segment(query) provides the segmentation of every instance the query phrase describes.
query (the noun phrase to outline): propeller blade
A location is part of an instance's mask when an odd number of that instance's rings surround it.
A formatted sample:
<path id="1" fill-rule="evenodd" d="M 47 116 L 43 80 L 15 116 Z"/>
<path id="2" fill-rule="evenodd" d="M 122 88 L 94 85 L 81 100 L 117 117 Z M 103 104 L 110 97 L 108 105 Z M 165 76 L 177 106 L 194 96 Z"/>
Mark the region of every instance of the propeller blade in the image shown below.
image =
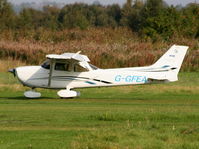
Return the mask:
<path id="1" fill-rule="evenodd" d="M 16 74 L 16 69 L 9 69 L 8 72 L 12 73 L 14 76 L 15 78 Z"/>

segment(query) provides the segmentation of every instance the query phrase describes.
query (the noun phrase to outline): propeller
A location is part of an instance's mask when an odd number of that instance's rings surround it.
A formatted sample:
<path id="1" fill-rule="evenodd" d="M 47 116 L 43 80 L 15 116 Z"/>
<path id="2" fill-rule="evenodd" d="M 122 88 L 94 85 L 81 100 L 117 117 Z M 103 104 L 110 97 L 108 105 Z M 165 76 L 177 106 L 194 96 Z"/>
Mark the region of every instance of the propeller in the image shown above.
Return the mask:
<path id="1" fill-rule="evenodd" d="M 16 69 L 12 68 L 14 69 L 10 69 L 7 71 L 11 73 L 15 76 L 13 77 L 16 77 Z"/>

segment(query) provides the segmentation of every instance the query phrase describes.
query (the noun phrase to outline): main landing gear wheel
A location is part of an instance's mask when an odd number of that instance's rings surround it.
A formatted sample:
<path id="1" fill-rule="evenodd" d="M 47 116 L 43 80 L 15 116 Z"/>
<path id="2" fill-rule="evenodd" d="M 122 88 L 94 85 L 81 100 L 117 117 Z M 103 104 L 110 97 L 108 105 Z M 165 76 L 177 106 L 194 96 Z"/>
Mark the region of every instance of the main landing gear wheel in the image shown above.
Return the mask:
<path id="1" fill-rule="evenodd" d="M 27 98 L 33 99 L 40 98 L 41 97 L 41 93 L 37 92 L 33 91 L 35 90 L 32 90 L 24 92 L 24 96 Z"/>
<path id="2" fill-rule="evenodd" d="M 80 96 L 80 92 L 73 91 L 69 90 L 61 90 L 57 92 L 58 96 L 61 98 L 72 98 Z"/>

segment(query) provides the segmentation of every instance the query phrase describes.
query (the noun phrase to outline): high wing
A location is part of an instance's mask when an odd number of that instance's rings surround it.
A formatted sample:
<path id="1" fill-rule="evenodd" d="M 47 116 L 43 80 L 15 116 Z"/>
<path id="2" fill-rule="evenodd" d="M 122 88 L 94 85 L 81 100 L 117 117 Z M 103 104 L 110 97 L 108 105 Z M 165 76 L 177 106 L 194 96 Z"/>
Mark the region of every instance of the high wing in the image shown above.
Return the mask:
<path id="1" fill-rule="evenodd" d="M 46 56 L 48 59 L 63 60 L 68 60 L 72 62 L 90 62 L 89 58 L 87 56 L 79 54 L 80 52 L 80 51 L 76 53 L 66 53 L 59 55 L 55 54 L 51 54 Z"/>
<path id="2" fill-rule="evenodd" d="M 80 51 L 76 53 L 66 53 L 59 55 L 55 54 L 51 54 L 46 56 L 50 61 L 50 69 L 48 83 L 48 85 L 49 89 L 51 85 L 51 81 L 53 72 L 56 62 L 66 62 L 66 61 L 71 64 L 73 65 L 78 64 L 82 67 L 88 70 L 89 71 L 93 70 L 89 64 L 88 62 L 90 62 L 89 58 L 85 55 L 78 54 L 80 53 Z"/>

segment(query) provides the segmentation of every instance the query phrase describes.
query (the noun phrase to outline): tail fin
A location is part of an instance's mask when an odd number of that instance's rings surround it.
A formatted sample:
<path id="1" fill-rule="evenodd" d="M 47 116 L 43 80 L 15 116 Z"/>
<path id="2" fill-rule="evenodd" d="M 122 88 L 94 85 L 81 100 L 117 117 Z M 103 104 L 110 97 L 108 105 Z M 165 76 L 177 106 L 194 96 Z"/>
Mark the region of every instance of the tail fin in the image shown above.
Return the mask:
<path id="1" fill-rule="evenodd" d="M 170 81 L 176 81 L 178 80 L 177 76 L 179 71 L 180 71 L 181 66 L 187 51 L 189 47 L 185 46 L 182 46 L 174 45 L 157 61 L 154 65 L 153 63 L 152 67 L 159 68 L 170 68 L 170 70 L 172 70 L 170 74 L 169 73 L 170 77 Z"/>

